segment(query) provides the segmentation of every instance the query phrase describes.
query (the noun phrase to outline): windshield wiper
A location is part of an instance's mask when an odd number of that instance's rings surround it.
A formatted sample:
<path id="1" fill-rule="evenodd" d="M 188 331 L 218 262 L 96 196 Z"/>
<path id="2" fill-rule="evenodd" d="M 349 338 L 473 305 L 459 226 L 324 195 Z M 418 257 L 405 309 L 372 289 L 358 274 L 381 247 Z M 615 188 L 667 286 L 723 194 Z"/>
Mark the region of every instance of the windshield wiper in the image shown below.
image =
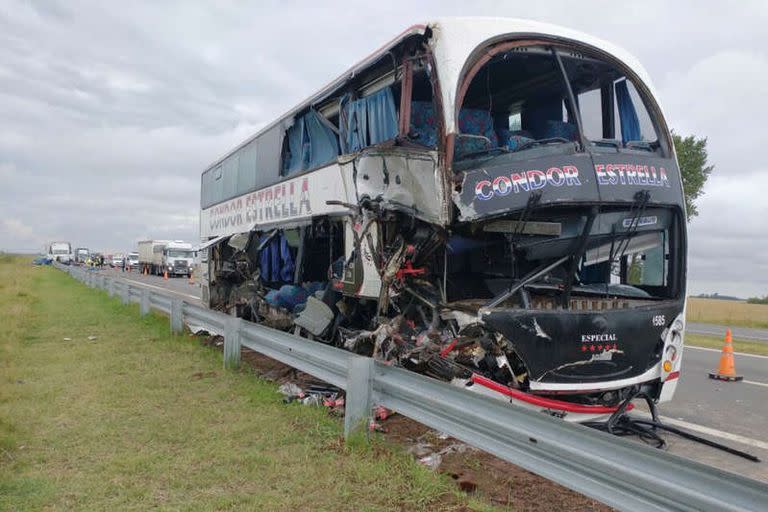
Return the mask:
<path id="1" fill-rule="evenodd" d="M 584 228 L 581 233 L 574 251 L 570 257 L 571 260 L 564 287 L 561 304 L 564 309 L 568 309 L 574 279 L 578 264 L 582 259 L 586 249 L 587 241 L 595 220 L 600 209 L 596 206 L 591 206 Z"/>
<path id="2" fill-rule="evenodd" d="M 629 224 L 623 238 L 619 242 L 617 247 L 614 247 L 614 240 L 617 232 L 614 230 L 611 242 L 611 250 L 609 254 L 609 261 L 612 266 L 615 261 L 619 261 L 623 258 L 625 253 L 629 246 L 631 239 L 636 233 L 639 227 L 640 219 L 644 213 L 647 205 L 650 199 L 650 192 L 646 190 L 640 190 L 635 194 L 634 201 L 630 210 L 631 215 Z M 619 253 L 617 258 L 615 253 Z"/>
<path id="3" fill-rule="evenodd" d="M 552 263 L 538 268 L 533 271 L 524 277 L 510 288 L 508 291 L 504 292 L 487 303 L 483 308 L 494 308 L 505 301 L 523 287 L 545 275 L 565 262 L 570 256 L 566 255 Z"/>

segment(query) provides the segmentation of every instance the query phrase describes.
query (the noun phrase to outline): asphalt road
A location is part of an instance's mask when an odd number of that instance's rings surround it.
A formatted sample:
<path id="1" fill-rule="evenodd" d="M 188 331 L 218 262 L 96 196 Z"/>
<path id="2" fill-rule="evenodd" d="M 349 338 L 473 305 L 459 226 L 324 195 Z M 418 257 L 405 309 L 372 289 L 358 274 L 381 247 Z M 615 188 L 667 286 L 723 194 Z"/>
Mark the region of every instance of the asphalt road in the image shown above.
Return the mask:
<path id="1" fill-rule="evenodd" d="M 681 378 L 673 401 L 659 406 L 663 421 L 701 436 L 758 456 L 765 462 L 754 463 L 671 434 L 664 434 L 670 452 L 730 471 L 768 482 L 768 385 L 768 357 L 736 353 L 735 364 L 737 372 L 745 377 L 743 382 L 725 382 L 709 379 L 708 374 L 717 368 L 720 351 L 689 346 L 685 348 Z M 149 287 L 166 289 L 190 302 L 200 303 L 200 283 L 190 284 L 186 278 L 168 278 L 108 270 L 102 270 L 109 275 L 117 275 Z M 687 326 L 689 332 L 723 336 L 726 328 L 715 325 L 694 323 Z M 768 340 L 768 330 L 733 328 L 733 334 L 736 338 Z M 745 334 L 759 337 L 748 338 Z"/>
<path id="2" fill-rule="evenodd" d="M 761 341 L 768 342 L 768 329 L 763 329 L 739 327 L 731 327 L 732 335 L 735 339 L 754 341 Z M 727 326 L 713 324 L 699 323 L 687 323 L 686 327 L 686 331 L 695 334 L 716 336 L 717 337 L 724 337 Z"/>
<path id="3" fill-rule="evenodd" d="M 726 382 L 710 379 L 708 374 L 718 368 L 720 351 L 688 346 L 684 352 L 680 382 L 673 400 L 660 406 L 660 413 L 663 421 L 701 436 L 760 457 L 765 462 L 755 463 L 680 438 L 674 435 L 665 436 L 670 445 L 671 452 L 753 478 L 768 481 L 768 376 L 768 357 L 736 353 L 735 358 L 736 372 L 744 377 L 743 382 Z"/>
<path id="4" fill-rule="evenodd" d="M 192 285 L 186 277 L 170 277 L 166 280 L 159 276 L 149 275 L 143 275 L 137 272 L 126 272 L 109 268 L 105 268 L 101 272 L 108 276 L 124 278 L 151 288 L 161 289 L 169 291 L 179 296 L 188 302 L 202 305 L 200 300 L 201 290 L 199 282 L 195 281 Z"/>

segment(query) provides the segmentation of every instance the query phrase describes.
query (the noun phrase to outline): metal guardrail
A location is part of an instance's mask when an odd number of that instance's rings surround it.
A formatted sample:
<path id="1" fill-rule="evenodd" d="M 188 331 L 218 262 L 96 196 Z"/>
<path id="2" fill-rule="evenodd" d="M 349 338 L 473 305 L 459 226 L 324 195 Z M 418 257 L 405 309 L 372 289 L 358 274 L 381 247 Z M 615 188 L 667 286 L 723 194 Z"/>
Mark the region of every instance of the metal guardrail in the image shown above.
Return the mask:
<path id="1" fill-rule="evenodd" d="M 80 281 L 119 296 L 124 303 L 139 302 L 142 316 L 155 309 L 169 315 L 172 332 L 181 332 L 185 322 L 224 335 L 224 365 L 228 368 L 239 366 L 240 348 L 244 346 L 289 365 L 346 390 L 345 436 L 366 428 L 374 404 L 381 405 L 560 484 L 621 510 L 632 511 L 755 511 L 768 509 L 768 485 L 763 483 L 582 426 L 573 424 L 539 413 L 512 407 L 505 403 L 398 368 L 385 365 L 371 359 L 236 318 L 186 302 L 171 293 L 159 292 L 130 281 L 72 267 L 58 266 Z"/>

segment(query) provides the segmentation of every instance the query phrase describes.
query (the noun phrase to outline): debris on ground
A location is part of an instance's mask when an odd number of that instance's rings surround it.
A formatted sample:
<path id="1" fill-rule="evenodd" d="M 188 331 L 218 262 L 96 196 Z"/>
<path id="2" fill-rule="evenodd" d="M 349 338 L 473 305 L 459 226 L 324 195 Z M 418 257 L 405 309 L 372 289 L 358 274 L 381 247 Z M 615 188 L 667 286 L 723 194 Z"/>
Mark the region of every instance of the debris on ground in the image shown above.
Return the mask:
<path id="1" fill-rule="evenodd" d="M 64 337 L 63 340 L 66 341 L 72 341 L 72 338 L 68 337 Z"/>
<path id="2" fill-rule="evenodd" d="M 92 335 L 87 337 L 88 340 L 93 341 L 97 340 L 97 336 Z"/>
<path id="3" fill-rule="evenodd" d="M 206 335 L 201 337 L 201 343 L 206 346 L 215 347 L 223 347 L 224 341 L 224 337 L 219 335 Z"/>
<path id="4" fill-rule="evenodd" d="M 450 438 L 444 433 L 429 431 L 416 439 L 415 443 L 407 450 L 418 459 L 420 463 L 428 467 L 433 470 L 438 470 L 442 463 L 444 456 L 451 453 L 464 453 L 470 451 L 477 451 L 476 449 L 466 444 L 454 440 L 444 443 L 438 441 L 448 441 Z M 429 441 L 433 438 L 433 442 Z"/>
<path id="5" fill-rule="evenodd" d="M 386 440 L 401 446 L 418 460 L 425 459 L 422 463 L 430 467 L 430 463 L 438 462 L 435 470 L 451 477 L 462 491 L 469 493 L 478 493 L 484 500 L 496 506 L 509 507 L 522 511 L 540 511 L 559 510 L 601 512 L 610 512 L 611 508 L 587 497 L 503 460 L 451 438 L 448 434 L 432 430 L 422 424 L 383 408 L 375 408 L 375 422 L 386 421 Z M 292 384 L 303 390 L 313 384 L 326 385 L 310 375 L 244 347 L 240 355 L 243 364 L 255 369 L 260 377 L 281 384 Z M 199 338 L 205 346 L 220 347 L 224 344 L 221 336 L 209 336 Z M 343 405 L 339 414 L 343 415 Z"/>

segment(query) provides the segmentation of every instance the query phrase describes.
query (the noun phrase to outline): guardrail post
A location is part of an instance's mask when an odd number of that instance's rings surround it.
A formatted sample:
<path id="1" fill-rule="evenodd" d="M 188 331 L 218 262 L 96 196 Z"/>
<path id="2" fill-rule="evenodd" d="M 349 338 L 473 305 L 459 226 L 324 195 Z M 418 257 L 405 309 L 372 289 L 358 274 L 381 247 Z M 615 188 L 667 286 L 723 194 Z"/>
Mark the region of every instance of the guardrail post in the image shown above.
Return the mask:
<path id="1" fill-rule="evenodd" d="M 170 321 L 171 333 L 181 333 L 183 330 L 183 300 L 174 298 L 171 300 Z"/>
<path id="2" fill-rule="evenodd" d="M 123 283 L 123 286 L 121 294 L 121 300 L 122 304 L 129 304 L 130 302 L 130 290 L 131 286 L 127 283 Z"/>
<path id="3" fill-rule="evenodd" d="M 345 405 L 344 432 L 345 439 L 349 440 L 352 435 L 363 432 L 367 436 L 368 428 L 371 418 L 372 404 L 372 383 L 374 376 L 374 359 L 365 357 L 354 357 L 349 359 Z"/>
<path id="4" fill-rule="evenodd" d="M 149 289 L 145 288 L 141 288 L 140 307 L 140 316 L 144 316 L 150 313 L 150 293 Z"/>
<path id="5" fill-rule="evenodd" d="M 243 319 L 233 316 L 228 321 L 225 329 L 224 344 L 224 369 L 231 369 L 240 367 L 241 345 L 241 331 L 243 323 Z"/>
<path id="6" fill-rule="evenodd" d="M 115 291 L 115 287 L 114 285 L 115 283 L 113 278 L 109 278 L 108 287 L 107 286 L 108 295 L 113 298 Z"/>

